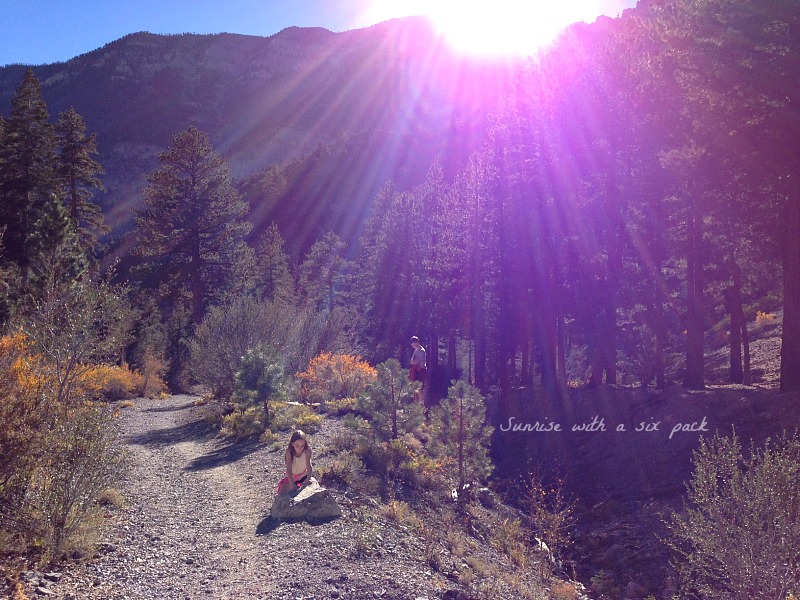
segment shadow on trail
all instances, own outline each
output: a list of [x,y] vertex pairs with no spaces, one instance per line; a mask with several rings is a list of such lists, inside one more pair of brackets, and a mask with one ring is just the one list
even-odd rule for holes
[[235,462],[257,450],[262,447],[262,443],[255,439],[243,442],[230,444],[207,453],[191,461],[185,470],[195,472],[209,469]]
[[211,425],[200,420],[173,427],[148,431],[140,434],[128,436],[125,440],[131,444],[154,448],[164,447],[184,442],[205,440],[213,438],[217,432]]
[[278,519],[269,515],[260,522],[255,531],[256,535],[266,535],[276,530],[280,525],[294,523],[305,522],[312,526],[317,526],[329,523],[340,517],[331,517],[319,519],[300,518],[298,519]]
[[185,404],[174,406],[166,406],[156,407],[145,409],[141,412],[155,413],[159,413],[176,412],[192,408],[196,405],[191,401]]

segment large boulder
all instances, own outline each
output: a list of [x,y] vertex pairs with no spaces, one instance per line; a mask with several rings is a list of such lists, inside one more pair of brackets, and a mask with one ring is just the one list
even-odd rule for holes
[[280,494],[275,498],[271,510],[271,518],[283,521],[292,521],[305,520],[313,522],[331,520],[342,516],[341,510],[329,491],[313,479],[295,495],[289,494]]

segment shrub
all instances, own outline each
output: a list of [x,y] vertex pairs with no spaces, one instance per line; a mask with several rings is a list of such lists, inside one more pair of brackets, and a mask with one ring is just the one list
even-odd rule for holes
[[413,400],[414,385],[409,381],[405,371],[396,359],[390,359],[376,367],[377,375],[359,400],[357,407],[359,411],[369,416],[369,425],[374,439],[386,441],[395,439],[415,430],[424,421],[424,408]]
[[112,506],[116,508],[121,508],[124,504],[124,499],[121,493],[115,488],[108,487],[98,496],[97,503],[101,506]]
[[357,403],[357,398],[351,397],[336,399],[330,400],[324,404],[323,409],[325,413],[331,416],[343,416],[356,411]]
[[498,549],[502,551],[506,554],[519,566],[524,566],[527,561],[527,551],[526,536],[519,519],[505,519],[495,531],[492,540],[492,544]]
[[554,581],[551,586],[552,592],[555,600],[577,600],[579,597],[579,593],[574,584],[564,581]]
[[42,393],[46,387],[43,377],[37,372],[41,370],[40,359],[32,354],[29,340],[25,334],[19,332],[13,335],[0,338],[0,418],[0,457],[0,528],[14,529],[17,525],[22,503],[42,451],[47,419],[45,397]]
[[70,281],[49,287],[45,296],[26,317],[25,330],[36,353],[52,374],[44,379],[52,387],[46,393],[56,404],[78,403],[85,399],[82,393],[80,383],[85,373],[95,365],[112,363],[127,340],[130,326],[130,314],[125,297],[126,291],[105,281],[95,281],[88,277]]
[[235,376],[247,351],[260,345],[269,345],[279,352],[286,372],[291,373],[304,369],[315,355],[323,351],[334,350],[348,346],[343,334],[351,320],[348,315],[337,309],[330,311],[319,311],[298,307],[284,301],[262,302],[246,296],[237,299],[229,304],[212,308],[190,342],[190,370],[199,383],[209,386],[216,397],[228,399],[235,388]]
[[316,433],[319,429],[324,418],[320,415],[311,407],[294,403],[278,402],[274,404],[271,428],[278,431],[293,431],[299,429],[307,433]]
[[86,539],[98,495],[119,477],[121,459],[117,445],[114,413],[107,407],[90,404],[80,381],[93,365],[106,363],[115,357],[125,342],[129,325],[124,289],[86,277],[59,282],[53,279],[43,291],[43,295],[24,315],[24,332],[4,340],[0,347],[0,393],[3,424],[0,442],[3,457],[0,485],[0,524],[16,541],[15,552],[40,549],[44,563],[57,559],[77,534]]
[[265,423],[263,407],[257,406],[252,406],[244,409],[238,408],[232,412],[222,417],[220,432],[223,436],[233,438],[238,441],[254,436],[259,435],[265,430]]
[[353,454],[348,452],[341,455],[332,461],[330,467],[321,467],[316,470],[318,478],[323,485],[331,485],[353,487],[357,485],[363,488],[364,474],[364,466],[360,459]]
[[45,541],[45,563],[59,558],[66,544],[74,533],[78,532],[91,516],[93,505],[102,492],[118,481],[121,474],[122,457],[117,441],[116,421],[110,408],[96,405],[87,405],[63,412],[45,441],[46,445],[26,496],[25,508],[32,521],[38,524],[37,534]]
[[279,305],[260,302],[253,298],[247,296],[235,300],[229,305],[213,307],[197,330],[190,344],[190,370],[199,383],[209,386],[216,397],[228,399],[236,388],[236,375],[240,370],[249,350],[269,343],[275,348],[280,348],[282,340],[286,340],[290,324]]
[[144,379],[140,373],[132,370],[126,365],[121,366],[109,365],[92,366],[81,372],[78,385],[82,387],[81,392],[84,397],[96,400],[116,401],[131,398],[139,395],[144,383]]
[[409,522],[413,516],[410,506],[405,502],[396,500],[392,500],[382,508],[382,514],[389,519],[399,524],[403,524]]
[[309,364],[307,369],[295,376],[300,383],[300,399],[310,402],[327,402],[332,400],[357,397],[376,379],[376,370],[358,356],[353,356],[348,354],[324,352],[313,359]]
[[139,395],[148,398],[157,398],[168,389],[164,378],[168,370],[167,361],[160,355],[150,348],[145,348],[141,366],[141,372],[142,376],[141,387],[138,392]]
[[769,313],[758,310],[760,311],[757,311],[755,320],[756,328],[760,330],[765,329],[773,325],[776,321],[776,315],[773,313]]
[[244,407],[249,408],[257,404],[261,407],[264,427],[269,427],[271,421],[270,406],[270,401],[272,397],[280,394],[284,370],[278,353],[271,347],[261,344],[247,350],[235,375],[235,385],[234,400]]
[[574,505],[565,495],[563,480],[558,479],[550,485],[546,485],[539,474],[531,474],[528,479],[527,486],[522,495],[524,507],[529,517],[534,533],[552,555],[548,558],[558,557],[569,545],[571,532],[575,524],[574,513]]
[[769,440],[760,448],[753,447],[749,456],[744,456],[736,434],[729,437],[718,436],[701,442],[693,457],[694,471],[687,488],[687,499],[683,511],[674,513],[668,523],[670,534],[667,542],[677,555],[673,563],[679,575],[683,597],[740,600],[755,598],[783,598],[800,593],[800,538],[797,534],[800,529],[800,439],[784,437],[773,443]]

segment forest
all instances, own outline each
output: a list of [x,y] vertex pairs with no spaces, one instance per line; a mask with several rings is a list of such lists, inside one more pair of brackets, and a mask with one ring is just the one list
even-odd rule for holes
[[[481,145],[452,175],[434,161],[423,184],[403,190],[388,180],[367,213],[348,215],[354,236],[324,235],[296,262],[286,253],[286,233],[273,224],[253,239],[251,218],[261,201],[283,185],[293,165],[279,165],[245,182],[234,180],[226,160],[194,125],[175,133],[148,179],[129,244],[108,255],[108,228],[94,196],[102,187],[103,157],[97,154],[97,140],[74,109],[50,116],[34,72],[28,69],[0,126],[0,389],[10,390],[28,344],[53,378],[54,412],[75,410],[89,370],[112,366],[149,383],[164,380],[170,391],[209,389],[219,399],[232,399],[241,389],[241,372],[254,364],[279,364],[281,373],[302,373],[324,353],[357,355],[372,365],[392,359],[409,364],[408,338],[417,334],[428,351],[432,405],[446,396],[452,381],[463,380],[497,401],[501,423],[518,412],[511,389],[537,384],[556,400],[569,389],[607,385],[704,388],[704,353],[709,336],[723,336],[730,349],[729,383],[757,383],[750,365],[747,324],[761,314],[783,313],[780,392],[800,391],[800,4],[795,0],[649,0],[621,17],[592,27],[578,24],[519,70]],[[41,396],[33,389],[4,404],[0,415],[32,431],[56,415],[39,412]],[[3,503],[12,502],[25,486],[8,460],[0,479]],[[28,460],[24,445],[37,443],[34,435],[3,435],[3,455]]]

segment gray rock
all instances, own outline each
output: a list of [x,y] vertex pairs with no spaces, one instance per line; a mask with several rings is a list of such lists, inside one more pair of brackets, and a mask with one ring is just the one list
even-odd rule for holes
[[295,495],[281,494],[276,497],[271,508],[271,515],[272,519],[289,520],[306,520],[310,521],[321,520],[329,520],[343,516],[341,510],[328,490],[320,485],[313,477],[310,482]]

